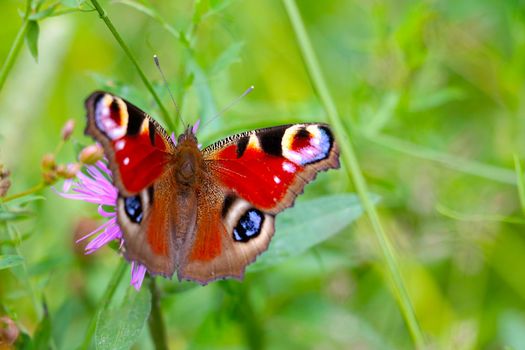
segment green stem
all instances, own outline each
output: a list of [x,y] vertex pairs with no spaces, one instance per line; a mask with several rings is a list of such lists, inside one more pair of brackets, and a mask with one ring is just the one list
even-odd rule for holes
[[168,350],[167,342],[165,322],[164,321],[160,306],[160,292],[154,277],[150,277],[149,286],[152,298],[151,301],[151,312],[148,321],[149,331],[156,350]]
[[11,70],[16,58],[18,55],[21,48],[23,44],[24,37],[25,37],[28,26],[29,21],[25,17],[19,30],[11,47],[7,57],[0,71],[0,90],[2,89],[8,75]]
[[239,299],[238,305],[242,305],[238,311],[239,323],[243,330],[245,338],[247,343],[247,347],[252,350],[260,350],[265,348],[265,334],[257,317],[249,292],[250,284],[244,283],[239,285],[240,290],[237,294]]
[[1,199],[0,200],[2,203],[6,203],[10,201],[39,191],[44,188],[45,188],[46,184],[42,182],[29,189],[13,195],[7,196]]
[[514,157],[515,171],[516,175],[516,179],[518,190],[518,196],[520,203],[521,208],[523,213],[525,214],[525,184],[523,174],[519,157],[515,154]]
[[130,50],[121,37],[102,7],[100,5],[97,0],[91,0],[93,5],[99,14],[99,15],[113,35],[116,40],[119,44],[132,63],[135,67],[141,79],[155,100],[160,109],[163,118],[162,118],[169,130],[175,130],[175,126],[170,116],[153,87],[140,67],[137,61],[132,54]]
[[84,340],[80,348],[81,350],[85,350],[89,349],[94,333],[95,333],[97,321],[100,314],[103,311],[108,307],[128,265],[124,259],[121,259],[119,265],[113,275],[102,298],[99,306],[95,314],[92,318],[88,326]]
[[394,249],[390,240],[383,228],[374,205],[368,194],[367,185],[363,175],[349,135],[344,132],[344,126],[338,113],[333,100],[329,92],[313,49],[296,4],[294,0],[283,0],[284,4],[292,25],[312,83],[327,113],[330,122],[333,126],[341,148],[341,154],[355,186],[361,201],[368,215],[383,254],[387,267],[388,274],[393,284],[394,293],[416,347],[420,348],[424,347],[425,342],[423,333],[417,318],[405,285]]

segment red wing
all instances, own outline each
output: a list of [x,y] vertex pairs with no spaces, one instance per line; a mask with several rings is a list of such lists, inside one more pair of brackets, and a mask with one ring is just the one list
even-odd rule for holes
[[144,112],[130,103],[114,95],[104,92],[95,92],[86,100],[86,104],[88,122],[85,132],[102,144],[113,174],[115,184],[123,195],[129,196],[135,194],[148,187],[162,175],[169,158],[169,152],[175,147],[162,127]]
[[209,146],[203,150],[204,163],[204,173],[199,198],[196,229],[193,237],[187,241],[183,250],[186,254],[178,269],[179,278],[194,280],[204,284],[216,279],[229,277],[242,278],[247,265],[254,261],[259,254],[266,250],[274,231],[274,215],[292,205],[296,196],[302,192],[305,185],[314,178],[319,171],[339,167],[338,149],[328,126],[323,124],[299,124],[281,126],[253,131],[233,136]]
[[211,145],[203,150],[204,158],[207,163],[212,175],[218,181],[255,207],[269,213],[275,214],[292,205],[295,197],[303,191],[304,186],[314,178],[319,171],[339,167],[338,149],[328,125],[322,124],[294,124],[262,129],[236,135]]

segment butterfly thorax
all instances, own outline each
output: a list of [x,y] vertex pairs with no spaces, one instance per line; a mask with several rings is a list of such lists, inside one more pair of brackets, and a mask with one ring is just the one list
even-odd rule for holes
[[182,187],[191,188],[197,185],[203,165],[203,158],[198,146],[197,139],[189,127],[185,132],[178,137],[178,143],[174,151],[172,161],[171,163],[177,185]]

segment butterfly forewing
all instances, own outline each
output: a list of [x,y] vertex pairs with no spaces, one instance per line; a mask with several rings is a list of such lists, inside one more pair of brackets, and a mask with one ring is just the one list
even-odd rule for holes
[[86,108],[88,112],[88,123],[85,132],[96,139],[103,147],[113,173],[113,179],[121,194],[126,195],[136,194],[150,185],[161,176],[169,160],[169,153],[173,151],[174,146],[167,134],[158,123],[137,107],[126,101],[109,93],[101,92],[94,92],[86,101]]

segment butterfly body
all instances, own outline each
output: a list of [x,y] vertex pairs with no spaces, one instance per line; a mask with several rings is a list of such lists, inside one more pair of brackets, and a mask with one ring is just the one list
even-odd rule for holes
[[86,100],[87,118],[86,132],[100,142],[104,148],[119,195],[116,207],[118,220],[124,239],[124,254],[128,260],[144,264],[150,273],[171,277],[176,271],[179,279],[189,279],[204,284],[219,278],[242,278],[246,266],[267,248],[274,231],[275,215],[293,204],[296,197],[318,172],[339,166],[337,145],[328,126],[324,124],[300,124],[286,125],[241,133],[219,141],[201,150],[194,132],[189,126],[174,142],[157,122],[132,104],[107,92],[95,92]]

